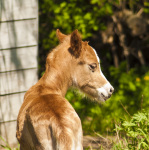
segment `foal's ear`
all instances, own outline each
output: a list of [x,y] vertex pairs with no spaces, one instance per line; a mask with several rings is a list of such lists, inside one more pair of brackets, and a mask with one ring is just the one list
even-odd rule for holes
[[79,35],[78,30],[76,30],[72,32],[70,39],[70,46],[69,51],[71,54],[77,58],[80,56],[82,47],[82,40],[80,34]]
[[62,43],[65,38],[67,35],[66,35],[62,33],[61,32],[58,28],[56,31],[57,38],[58,38],[60,43]]

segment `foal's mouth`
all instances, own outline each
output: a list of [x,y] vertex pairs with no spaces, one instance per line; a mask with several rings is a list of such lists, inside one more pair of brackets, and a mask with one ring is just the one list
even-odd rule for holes
[[105,84],[103,87],[97,89],[97,93],[98,97],[99,100],[104,101],[108,100],[112,95],[113,91],[114,93],[114,88],[112,87],[110,83]]

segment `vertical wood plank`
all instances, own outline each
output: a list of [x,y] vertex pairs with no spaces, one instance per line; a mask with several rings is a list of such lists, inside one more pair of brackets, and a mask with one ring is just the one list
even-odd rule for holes
[[[15,148],[17,144],[16,133],[16,121],[11,121],[17,119],[18,112],[21,106],[23,100],[24,92],[29,89],[32,85],[36,83],[38,79],[37,72],[37,56],[38,34],[38,0],[0,0],[0,134],[10,145],[12,149],[15,144]],[[1,140],[0,144],[3,144]]]
[[[14,122],[8,122],[1,124],[0,122],[0,136],[2,136],[2,137],[11,147],[12,149],[13,147],[16,148],[18,144],[18,142],[16,138],[16,121],[12,121]],[[7,144],[1,140],[0,143],[0,144],[5,146]],[[0,150],[4,150],[5,149],[0,147]]]
[[16,20],[24,19],[37,18],[38,12],[37,13],[38,9],[38,0],[1,0],[0,7],[0,20],[1,22],[5,21]]
[[37,46],[33,46],[33,47],[16,48],[12,49],[2,50],[0,50],[0,72],[3,72],[10,71],[23,69],[36,68],[38,67],[37,59],[38,51]]
[[9,121],[16,120],[20,107],[22,104],[24,96],[25,93],[17,93],[19,94],[15,94],[3,96],[0,97],[0,122],[4,122]]
[[37,74],[37,69],[32,69],[30,70],[23,70],[8,72],[4,73],[0,73],[0,95],[4,95],[7,94],[20,92],[27,91],[30,87],[36,83],[38,79]]
[[35,19],[31,20],[29,20],[6,22],[0,24],[0,49],[6,49],[20,47],[35,45],[37,45],[38,35],[38,29],[37,20]]

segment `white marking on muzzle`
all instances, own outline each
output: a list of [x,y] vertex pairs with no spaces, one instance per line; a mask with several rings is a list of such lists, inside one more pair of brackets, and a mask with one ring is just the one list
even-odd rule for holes
[[98,99],[102,101],[104,101],[111,97],[112,93],[113,93],[114,89],[110,83],[108,81],[105,85],[100,88],[97,89],[98,95]]

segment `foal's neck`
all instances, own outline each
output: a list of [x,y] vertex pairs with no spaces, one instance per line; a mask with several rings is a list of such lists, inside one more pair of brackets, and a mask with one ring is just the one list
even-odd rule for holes
[[63,96],[64,98],[66,93],[68,89],[68,88],[72,86],[72,80],[70,70],[68,68],[64,68],[61,66],[59,66],[55,68],[53,67],[51,68],[47,67],[45,73],[42,78],[41,78],[39,82],[40,82],[40,85],[41,83],[44,89],[44,91],[48,91],[46,92],[50,94],[52,93],[53,94],[57,94]]

